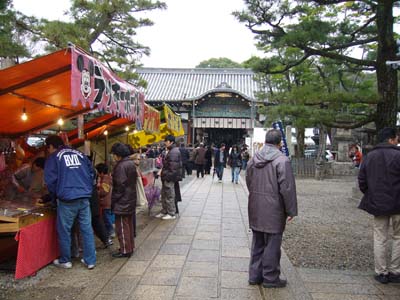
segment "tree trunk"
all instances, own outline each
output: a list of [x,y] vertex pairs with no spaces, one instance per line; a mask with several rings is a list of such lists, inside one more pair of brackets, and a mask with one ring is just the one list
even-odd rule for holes
[[386,65],[386,61],[391,60],[396,60],[396,45],[393,34],[393,1],[382,0],[378,1],[377,14],[378,42],[376,74],[377,75],[378,93],[380,98],[377,107],[377,116],[375,122],[377,131],[385,127],[395,127],[398,108],[397,97],[398,91],[397,70],[395,70]]
[[304,157],[304,146],[305,132],[305,128],[296,127],[296,136],[297,146],[295,155],[297,158]]
[[315,179],[320,180],[324,179],[325,175],[325,164],[326,160],[325,156],[326,144],[326,135],[327,129],[326,131],[326,126],[320,124],[319,129],[319,143],[317,155],[316,160],[316,166]]

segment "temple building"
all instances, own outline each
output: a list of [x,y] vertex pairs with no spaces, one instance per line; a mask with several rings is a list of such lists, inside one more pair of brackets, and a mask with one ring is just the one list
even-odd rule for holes
[[257,93],[263,90],[260,84],[255,80],[256,74],[248,69],[200,68],[188,69],[166,68],[138,68],[137,72],[141,78],[147,81],[147,87],[144,91],[147,104],[156,106],[166,103],[182,118],[182,122],[185,132],[185,142],[194,144],[199,142],[219,144],[223,142],[229,145],[245,143],[245,137],[251,137],[258,117],[256,108],[265,104],[266,100],[257,99]]

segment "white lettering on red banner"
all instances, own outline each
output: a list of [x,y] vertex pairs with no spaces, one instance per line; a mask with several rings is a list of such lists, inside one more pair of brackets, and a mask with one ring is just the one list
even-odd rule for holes
[[136,128],[141,130],[144,117],[144,94],[139,91],[135,86],[121,79],[107,68],[99,61],[83,52],[73,47],[71,50],[71,98],[73,106],[77,106],[79,102],[85,107],[88,105],[92,108],[96,107],[100,110],[116,115],[122,118],[126,118],[136,123]]

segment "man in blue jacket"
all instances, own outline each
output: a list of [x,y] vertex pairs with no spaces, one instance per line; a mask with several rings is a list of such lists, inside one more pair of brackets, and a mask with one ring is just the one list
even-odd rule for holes
[[46,138],[46,145],[50,154],[45,163],[44,176],[48,190],[54,199],[57,199],[57,227],[58,239],[60,250],[60,257],[52,262],[58,267],[70,269],[72,267],[71,258],[71,232],[75,219],[79,222],[80,231],[83,238],[83,259],[80,261],[90,269],[94,269],[96,262],[96,258],[94,236],[91,223],[90,200],[92,193],[94,174],[93,168],[89,159],[81,152],[66,146],[61,138],[56,135],[51,135]]

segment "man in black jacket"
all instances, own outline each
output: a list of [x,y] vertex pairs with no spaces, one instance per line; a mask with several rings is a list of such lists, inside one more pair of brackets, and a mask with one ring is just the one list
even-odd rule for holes
[[172,135],[167,135],[165,139],[165,143],[167,151],[166,155],[163,162],[163,166],[161,172],[162,187],[161,192],[161,197],[162,209],[160,213],[156,215],[157,218],[161,218],[164,220],[172,220],[176,218],[175,189],[174,187],[176,182],[182,180],[182,166],[181,155],[179,150],[175,144],[175,137]]
[[182,178],[185,178],[185,169],[186,171],[189,176],[188,164],[189,156],[189,152],[186,148],[184,143],[181,143],[179,150],[181,154],[182,164]]
[[[374,244],[375,280],[384,284],[391,282],[400,283],[400,149],[397,145],[398,141],[397,131],[393,128],[385,128],[378,132],[378,144],[371,150],[361,164],[358,180],[360,189],[364,195],[359,206],[361,208],[374,216]],[[389,226],[391,223],[393,228],[391,258],[389,265],[386,259],[388,255],[387,248],[389,244]]]
[[225,145],[223,142],[220,146],[220,148],[216,151],[214,163],[214,167],[216,170],[219,181],[220,182],[222,182],[223,173],[224,169],[226,166],[227,159],[227,155],[225,151]]

